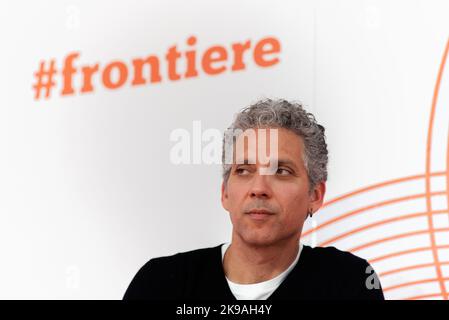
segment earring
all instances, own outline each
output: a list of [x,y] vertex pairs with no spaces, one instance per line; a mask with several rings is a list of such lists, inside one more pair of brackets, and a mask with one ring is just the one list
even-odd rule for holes
[[308,213],[310,217],[311,219],[313,215],[313,209],[310,208],[308,211]]

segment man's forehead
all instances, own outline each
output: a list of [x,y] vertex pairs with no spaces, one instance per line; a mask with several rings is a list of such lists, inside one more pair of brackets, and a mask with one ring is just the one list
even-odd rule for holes
[[[244,158],[253,160],[254,156],[261,147],[265,151],[267,156],[270,155],[279,158],[288,158],[291,153],[292,155],[292,159],[296,159],[303,151],[303,143],[302,138],[292,131],[284,128],[257,128],[253,129],[247,129],[237,136],[236,142],[234,145],[234,154],[238,156],[240,159]],[[282,154],[285,156],[280,156]]]
[[289,129],[281,128],[257,128],[248,130],[233,129],[225,135],[225,145],[233,147],[225,149],[224,159],[224,163],[232,165],[252,164],[256,164],[262,167],[268,167],[268,174],[275,174],[273,170],[281,165],[287,166],[296,171],[301,171],[304,169],[303,142],[301,137],[296,133]]

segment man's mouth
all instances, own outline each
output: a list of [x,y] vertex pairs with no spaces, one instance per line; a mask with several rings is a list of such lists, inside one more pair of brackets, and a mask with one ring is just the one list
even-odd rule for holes
[[265,209],[253,209],[247,212],[247,213],[252,219],[259,220],[264,220],[270,218],[270,216],[271,216],[275,214]]

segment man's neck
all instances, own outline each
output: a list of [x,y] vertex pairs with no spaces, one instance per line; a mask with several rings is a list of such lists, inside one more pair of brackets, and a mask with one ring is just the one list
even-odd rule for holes
[[241,284],[249,284],[262,282],[272,279],[280,274],[288,268],[293,262],[298,254],[299,246],[299,237],[293,237],[271,245],[263,246],[256,246],[247,243],[237,236],[233,235],[231,244],[227,250],[224,257],[223,265],[226,276],[230,281]]

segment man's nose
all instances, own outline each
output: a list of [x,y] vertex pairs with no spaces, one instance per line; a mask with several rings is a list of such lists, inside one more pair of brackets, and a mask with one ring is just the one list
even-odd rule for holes
[[250,192],[250,197],[259,198],[270,198],[272,194],[272,193],[269,182],[269,176],[267,175],[260,175],[260,173],[256,173],[258,174],[255,174],[251,185]]

